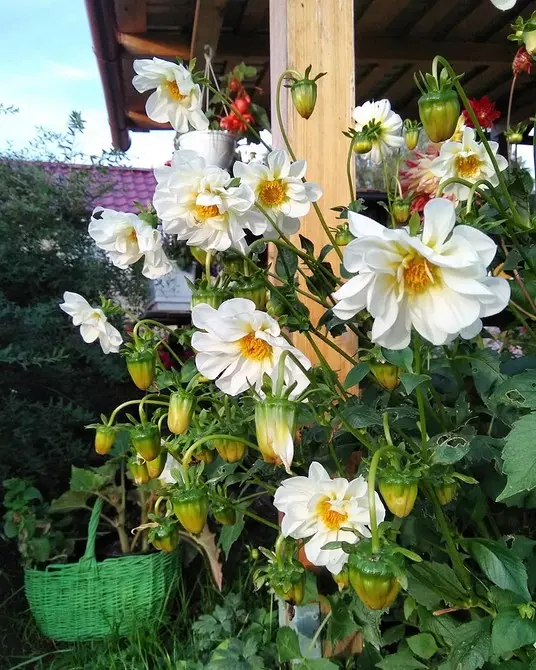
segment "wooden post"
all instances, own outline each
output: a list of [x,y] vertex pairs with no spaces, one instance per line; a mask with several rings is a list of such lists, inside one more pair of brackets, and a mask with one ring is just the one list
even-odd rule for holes
[[[314,114],[307,120],[302,119],[294,109],[285,88],[282,97],[282,111],[290,142],[298,158],[307,160],[307,179],[320,184],[325,192],[319,203],[330,228],[336,225],[336,216],[329,208],[348,204],[350,198],[346,175],[348,140],[341,133],[351,125],[351,116],[355,101],[354,0],[270,0],[270,61],[272,128],[275,147],[284,147],[278,128],[275,109],[276,84],[281,72],[290,68],[302,73],[310,63],[313,75],[321,71],[328,73],[319,82],[319,95]],[[314,243],[317,252],[329,242],[314,211],[303,218],[300,232]],[[317,339],[318,346],[332,368],[344,379],[351,365],[328,345]],[[338,346],[352,354],[356,351],[356,340],[352,332],[336,339]],[[318,360],[309,342],[301,335],[295,339],[296,345],[313,361]],[[313,323],[317,323],[325,309],[311,301],[308,305]],[[329,258],[337,275],[339,275],[339,259],[333,252]]]

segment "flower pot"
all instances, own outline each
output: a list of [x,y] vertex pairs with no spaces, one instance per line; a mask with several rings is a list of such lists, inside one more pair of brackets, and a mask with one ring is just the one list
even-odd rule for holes
[[191,131],[180,136],[178,142],[179,149],[195,151],[205,159],[207,165],[228,169],[232,162],[235,153],[236,141],[235,135],[226,131],[214,130],[205,130],[203,131]]

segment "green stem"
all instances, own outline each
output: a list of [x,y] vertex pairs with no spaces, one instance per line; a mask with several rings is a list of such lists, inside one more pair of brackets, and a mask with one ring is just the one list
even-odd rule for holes
[[371,538],[372,544],[372,553],[376,555],[380,553],[380,541],[378,529],[376,509],[375,488],[376,472],[381,458],[391,447],[382,447],[376,451],[372,457],[368,477],[368,497],[370,521]]
[[165,340],[161,340],[158,345],[163,345],[168,351],[173,358],[182,366],[183,362],[180,358],[173,350],[170,346]]
[[347,158],[346,168],[350,197],[350,202],[353,202],[356,197],[356,191],[353,182],[351,168],[352,162],[352,158],[354,153],[353,149],[354,145],[354,139],[350,140],[349,148]]
[[316,631],[307,649],[304,657],[307,658],[311,652],[314,648],[319,638],[321,633],[329,621],[329,620],[332,615],[332,609],[327,613],[322,622]]
[[151,400],[146,400],[144,397],[143,399],[127,401],[116,407],[112,413],[108,422],[108,426],[112,426],[115,419],[119,411],[125,407],[141,403],[145,401],[146,404],[160,405],[164,406],[168,406],[169,403]]
[[210,284],[211,276],[211,275],[212,254],[211,250],[207,250],[205,256],[205,277],[208,284]]
[[267,520],[251,511],[246,509],[247,510],[243,510],[244,515],[248,516],[253,519],[275,530],[279,531],[280,529],[278,525]]
[[222,439],[230,439],[234,441],[241,442],[254,449],[259,451],[258,445],[255,444],[244,438],[227,434],[210,434],[202,437],[196,441],[187,449],[182,457],[182,464],[184,469],[187,470],[197,448],[203,444],[211,440]]
[[328,337],[324,335],[319,331],[315,331],[315,335],[324,342],[334,349],[338,354],[344,358],[353,365],[357,364],[353,357],[346,352],[337,345]]
[[282,397],[285,380],[285,372],[286,360],[290,352],[288,350],[284,350],[281,355],[278,362],[278,366],[277,379],[275,389],[275,397],[280,398]]
[[344,475],[344,471],[341,463],[339,459],[336,454],[332,439],[330,439],[328,447],[331,457],[333,461],[338,475],[342,477]]
[[387,443],[390,447],[394,447],[393,443],[389,424],[389,417],[388,412],[384,412],[383,415],[383,427],[385,436]]
[[175,336],[177,334],[172,329],[157,321],[152,319],[145,319],[138,321],[135,325],[133,329],[133,338],[135,339],[137,338],[139,329],[142,325],[151,324],[156,326]]
[[[426,416],[423,391],[420,385],[416,389],[416,393],[419,416],[421,439],[421,452],[424,454],[427,442]],[[422,370],[421,347],[421,338],[415,333],[415,349],[414,353],[415,359],[415,366],[416,374],[420,375]]]
[[433,488],[428,484],[423,482],[422,485],[428,498],[432,503],[440,531],[445,541],[450,558],[454,569],[461,582],[467,589],[471,588],[470,578],[468,573],[464,566],[449,529],[447,521],[441,505]]

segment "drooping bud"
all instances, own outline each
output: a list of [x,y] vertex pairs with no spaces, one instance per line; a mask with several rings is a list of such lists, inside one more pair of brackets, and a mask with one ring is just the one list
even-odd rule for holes
[[400,383],[400,369],[396,366],[390,363],[384,362],[372,362],[370,365],[370,371],[380,385],[386,390],[391,391],[397,388]]
[[414,121],[407,118],[404,122],[404,137],[408,150],[413,151],[417,146],[419,138],[421,125],[418,121]]
[[455,132],[460,114],[460,103],[456,92],[453,87],[454,83],[444,68],[441,72],[437,71],[433,74],[425,74],[419,73],[420,77],[414,78],[422,94],[418,102],[420,119],[424,129],[431,141],[436,143],[448,140]]
[[230,297],[229,292],[223,289],[212,287],[207,287],[203,288],[192,289],[191,300],[191,310],[198,304],[207,304],[216,309],[226,300]]
[[504,132],[507,140],[510,144],[522,144],[524,136],[528,128],[528,124],[524,123],[519,123]]
[[363,603],[372,610],[382,610],[388,608],[395,600],[400,590],[400,584],[391,567],[394,561],[400,560],[397,555],[390,555],[387,561],[381,554],[372,555],[370,540],[363,540],[360,544],[358,552],[350,554],[348,563],[349,577],[350,584]]
[[212,505],[212,513],[216,521],[222,525],[233,525],[236,521],[236,512],[234,508],[230,503],[226,501],[225,502],[217,502]]
[[146,465],[146,462],[142,459],[134,457],[128,461],[128,469],[135,484],[139,486],[143,485],[148,483],[150,478],[148,472]]
[[141,390],[147,390],[153,382],[156,368],[156,362],[157,356],[155,348],[139,350],[134,350],[126,354],[127,369],[135,385]]
[[212,463],[215,459],[216,455],[216,450],[209,448],[201,448],[194,453],[195,460],[205,463],[207,465]]
[[294,436],[296,420],[297,403],[283,398],[268,398],[255,404],[255,423],[257,442],[265,462],[283,465],[289,474],[294,454]]
[[409,515],[413,508],[415,503],[418,491],[418,479],[410,474],[400,473],[393,470],[383,472],[379,480],[379,490],[387,506],[392,513],[399,518],[403,518]]
[[157,425],[150,423],[136,425],[130,432],[130,437],[133,447],[140,456],[147,461],[155,460],[159,454],[161,449],[160,442],[160,432]]
[[157,479],[162,473],[165,467],[167,459],[167,453],[164,449],[159,454],[155,459],[146,461],[146,465],[147,469],[150,479]]
[[306,577],[304,568],[294,560],[290,565],[285,564],[284,568],[278,570],[274,569],[270,576],[270,584],[276,594],[285,601],[293,605],[300,605],[303,601],[305,590]]
[[169,403],[167,422],[168,427],[171,432],[176,435],[183,434],[188,430],[192,418],[195,400],[195,395],[181,391],[171,392]]
[[345,224],[341,224],[337,229],[335,235],[335,240],[338,246],[345,246],[351,242],[354,238],[350,231],[347,223]]
[[267,300],[267,293],[265,285],[261,279],[249,278],[244,278],[244,279],[231,287],[233,297],[238,298],[243,298],[248,299],[254,302],[257,310],[265,311]]
[[316,81],[327,73],[321,73],[313,79],[309,79],[309,75],[312,67],[308,66],[305,72],[304,77],[299,79],[294,78],[294,82],[291,87],[291,97],[294,106],[302,118],[307,119],[312,115],[316,104],[317,96],[317,86]]
[[345,565],[341,571],[341,572],[335,575],[332,575],[333,578],[338,587],[339,591],[342,591],[348,588],[349,584],[349,576],[348,565]]
[[96,428],[94,443],[96,453],[103,455],[107,454],[114,445],[116,433],[115,428],[105,425],[98,425]]
[[157,550],[167,552],[169,553],[175,550],[179,542],[179,530],[177,522],[168,518],[164,518],[157,526],[151,528],[148,534],[148,538],[149,540]]
[[372,141],[370,137],[364,132],[359,132],[355,134],[352,143],[352,147],[353,151],[357,154],[363,155],[369,153],[372,148]]
[[532,67],[534,65],[534,61],[533,57],[529,54],[524,46],[522,46],[517,51],[513,61],[512,66],[513,74],[517,76],[523,72],[529,74],[531,73]]
[[172,500],[173,509],[175,514],[182,525],[187,531],[195,535],[200,534],[206,524],[209,506],[209,501],[206,489],[202,487],[183,489],[176,494]]
[[458,486],[456,481],[445,481],[442,485],[434,487],[439,501],[442,506],[446,505],[450,503],[454,498],[456,494]]
[[391,209],[392,214],[394,219],[397,224],[404,225],[408,221],[410,213],[410,202],[405,200],[401,198],[396,198],[392,204]]
[[246,452],[247,448],[246,444],[242,442],[228,438],[218,439],[212,440],[212,444],[215,448],[222,459],[229,463],[235,463],[242,459]]

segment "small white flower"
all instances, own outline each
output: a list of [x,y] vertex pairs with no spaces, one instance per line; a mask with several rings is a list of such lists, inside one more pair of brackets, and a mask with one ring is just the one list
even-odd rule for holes
[[[348,560],[348,555],[341,549],[322,549],[327,543],[335,541],[343,541],[353,544],[359,541],[358,535],[346,528],[354,529],[363,537],[370,537],[370,516],[368,500],[368,486],[366,480],[361,476],[351,481],[341,478],[331,479],[326,470],[317,461],[310,464],[308,476],[294,477],[283,481],[274,496],[274,506],[285,515],[280,525],[282,534],[297,539],[308,539],[305,545],[305,554],[308,560],[316,566],[326,566],[331,573],[339,574]],[[378,524],[385,519],[385,509],[377,493],[375,493],[375,505]]]
[[[475,133],[474,129],[466,127],[463,131],[461,142],[451,141],[446,142],[441,146],[440,155],[431,163],[431,171],[439,179],[441,183],[451,178],[459,178],[473,184],[482,179],[488,180],[494,186],[498,184],[498,177],[484,145],[475,141]],[[452,183],[445,187],[443,193],[452,194],[460,201],[467,200],[471,189],[467,185]],[[489,145],[496,159],[500,171],[507,169],[508,161],[503,156],[497,155],[498,143],[490,141]]]
[[503,11],[505,11],[513,8],[518,0],[491,0],[494,6]]
[[72,292],[66,291],[63,296],[64,302],[59,304],[60,309],[67,313],[73,320],[73,326],[80,326],[80,333],[83,340],[87,343],[92,343],[98,338],[102,349],[105,354],[112,353],[117,353],[123,340],[118,330],[108,322],[107,318],[102,309],[91,306],[81,295]]
[[353,116],[356,131],[361,132],[365,127],[372,141],[372,150],[365,156],[369,156],[374,164],[379,164],[395,150],[403,147],[405,142],[402,135],[403,123],[401,117],[392,110],[389,100],[385,99],[378,101],[368,101],[354,109]]
[[172,475],[172,471],[177,471],[179,467],[179,464],[175,458],[168,453],[166,459],[166,463],[162,472],[157,479],[167,484],[176,484],[178,481],[178,479]]
[[199,85],[194,84],[191,73],[182,65],[157,58],[135,60],[133,66],[136,73],[132,82],[137,91],[142,92],[156,89],[149,97],[146,104],[146,111],[149,118],[160,123],[170,122],[173,128],[179,133],[186,133],[189,129],[189,125],[198,130],[204,130],[208,128],[209,122],[201,108],[201,93]]
[[106,251],[108,256],[114,265],[122,269],[126,268],[145,256],[142,274],[150,279],[155,279],[169,273],[173,267],[163,250],[160,232],[133,213],[118,212],[114,210],[97,207],[94,211],[88,229],[89,234],[95,241],[98,247]]
[[252,210],[254,203],[253,191],[245,184],[231,186],[232,179],[228,172],[218,167],[206,166],[203,158],[194,152],[186,150],[174,152],[171,165],[155,170],[155,176],[158,182],[153,201],[157,214],[162,221],[164,231],[169,234],[176,234],[180,240],[187,240],[187,244],[207,250],[223,251],[233,247],[242,251],[246,249],[245,230],[249,229],[256,235],[262,234],[266,228],[266,222],[260,214]]
[[[234,298],[224,302],[217,310],[207,304],[196,305],[192,311],[192,321],[195,327],[207,332],[195,332],[192,338],[192,346],[197,353],[195,361],[198,371],[204,376],[216,381],[216,386],[225,393],[235,396],[253,387],[260,391],[264,374],[270,375],[275,385],[277,377],[279,359],[283,351],[288,350],[299,360],[305,369],[310,368],[311,363],[299,350],[291,346],[281,335],[277,321],[264,312],[256,310],[255,305],[250,299]],[[284,383],[288,386],[297,383],[290,397],[296,397],[310,384],[307,377],[288,354],[285,363]]]
[[[253,162],[247,164],[237,161],[232,172],[253,190],[256,201],[275,222],[285,235],[289,235],[298,231],[300,226],[299,217],[305,216],[309,212],[312,202],[316,202],[322,195],[322,190],[319,185],[309,182],[302,181],[306,171],[306,161],[300,160],[291,163],[287,152],[283,150],[276,150],[269,153],[267,157],[267,165]],[[275,238],[279,234],[269,225],[264,237]]]
[[297,403],[281,398],[271,398],[255,403],[255,423],[257,443],[265,461],[276,464],[283,463],[286,471],[291,474],[290,470],[294,454],[294,436],[296,419]]
[[425,206],[423,230],[421,236],[410,236],[406,229],[388,229],[360,214],[349,212],[349,227],[355,238],[346,248],[344,254],[344,267],[350,272],[358,273],[333,295],[338,304],[332,309],[337,317],[346,321],[365,308],[373,318],[372,341],[390,349],[401,349],[409,346],[412,326],[427,340],[435,345],[446,344],[458,335],[469,338],[475,336],[482,328],[481,318],[498,313],[506,307],[510,297],[510,287],[505,279],[487,276],[487,268],[495,256],[497,246],[488,236],[472,227],[463,225],[455,226],[455,207],[451,201],[439,198],[431,201]]

